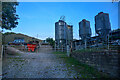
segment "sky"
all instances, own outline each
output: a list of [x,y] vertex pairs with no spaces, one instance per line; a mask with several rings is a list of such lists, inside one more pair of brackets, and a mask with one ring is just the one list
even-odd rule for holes
[[18,28],[12,29],[12,32],[21,33],[34,37],[38,37],[38,38],[43,40],[49,37],[55,38],[55,22],[57,22],[63,14],[65,17],[65,22],[68,24],[72,24],[73,26],[73,33],[74,39],[79,39],[79,25],[78,23],[83,20],[81,19],[85,19],[89,21],[90,21],[90,25],[92,32],[92,36],[95,36],[95,22],[94,17],[100,12],[109,13],[110,23],[111,21],[111,26],[112,30],[117,29],[118,27],[118,4],[117,2],[111,3],[113,2],[20,2],[18,7],[17,5],[17,14],[18,14],[20,19],[19,20],[18,19],[19,23],[17,27]]

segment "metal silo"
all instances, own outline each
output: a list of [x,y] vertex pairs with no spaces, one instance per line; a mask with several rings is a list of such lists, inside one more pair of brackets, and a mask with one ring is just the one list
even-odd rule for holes
[[66,47],[66,43],[67,35],[67,25],[65,21],[61,20],[59,20],[59,21],[55,23],[55,37],[56,47],[60,49],[62,49]]
[[59,33],[58,35],[59,31],[58,33],[59,29],[59,23],[57,21],[55,24],[55,40],[58,40],[59,38]]
[[72,51],[72,47],[73,45],[72,46],[73,38],[73,25],[67,25],[67,46],[68,44],[70,48]]
[[109,14],[107,13],[99,12],[101,13],[97,13],[99,14],[95,16],[95,29],[97,34],[101,37],[103,41],[107,41],[107,36],[111,30],[111,27],[109,18]]
[[67,37],[68,40],[71,41],[73,40],[73,25],[67,25],[67,31],[68,29],[67,34],[68,34]]
[[85,49],[87,45],[87,38],[90,38],[91,37],[91,33],[90,22],[84,19],[80,22],[79,23],[79,35],[81,38],[81,39],[85,41]]

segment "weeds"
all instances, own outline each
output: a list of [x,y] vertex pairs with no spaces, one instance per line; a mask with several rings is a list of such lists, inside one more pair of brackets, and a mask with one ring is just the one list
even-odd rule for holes
[[[108,78],[108,76],[102,73],[97,71],[97,70],[90,66],[86,64],[81,63],[74,58],[72,57],[67,57],[67,53],[63,52],[52,52],[57,55],[58,55],[58,57],[63,59],[66,64],[68,68],[72,68],[72,67],[79,73],[77,74],[81,74],[81,76],[77,75],[77,77],[88,78],[93,78],[91,77],[100,78],[102,77],[103,78]],[[72,72],[70,71],[69,71],[70,73]],[[74,65],[74,66],[73,67],[73,65]]]

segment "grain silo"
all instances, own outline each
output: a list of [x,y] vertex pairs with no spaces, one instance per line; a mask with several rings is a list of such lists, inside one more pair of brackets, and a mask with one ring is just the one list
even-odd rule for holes
[[87,45],[87,38],[90,38],[91,37],[91,33],[90,22],[84,19],[80,22],[79,23],[79,35],[81,38],[85,43],[85,49]]
[[107,36],[111,30],[111,27],[109,18],[109,14],[107,13],[99,12],[101,13],[97,13],[99,14],[95,16],[95,29],[97,34],[101,37],[103,41],[106,41],[107,40]]
[[67,35],[68,33],[67,38],[70,42],[71,41],[73,40],[73,25],[67,25]]
[[65,49],[66,47],[67,33],[67,25],[65,21],[61,20],[59,20],[59,21],[55,23],[55,36],[56,48],[59,49]]
[[67,46],[68,44],[71,49],[72,49],[73,43],[72,45],[73,39],[73,25],[67,25]]

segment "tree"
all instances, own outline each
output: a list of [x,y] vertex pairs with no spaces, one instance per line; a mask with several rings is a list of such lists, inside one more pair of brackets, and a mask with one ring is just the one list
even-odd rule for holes
[[2,2],[2,29],[12,30],[10,29],[17,27],[18,23],[18,19],[19,19],[17,14],[16,13],[16,7],[18,4],[18,2]]
[[15,34],[17,33],[11,32],[7,32],[2,35],[5,35]]
[[46,40],[50,45],[54,47],[55,43],[56,42],[52,39],[54,38],[46,38]]

